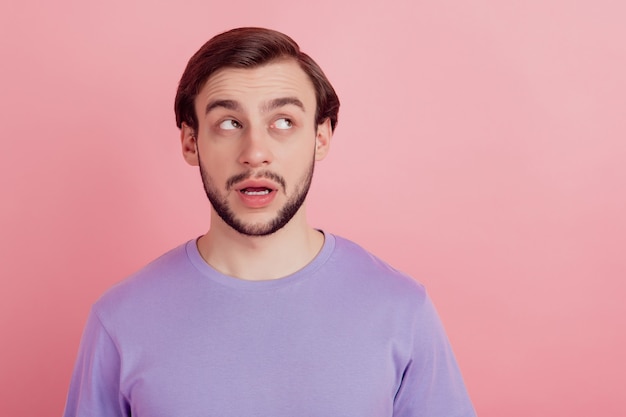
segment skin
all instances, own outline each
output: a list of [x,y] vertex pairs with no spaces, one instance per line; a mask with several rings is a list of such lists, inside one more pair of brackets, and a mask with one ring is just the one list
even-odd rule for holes
[[[181,130],[181,142],[184,159],[192,166],[200,166],[206,191],[212,203],[210,231],[198,239],[198,248],[205,261],[222,273],[237,278],[249,280],[264,280],[281,278],[299,270],[313,259],[323,245],[323,235],[308,224],[306,218],[306,201],[297,207],[298,199],[304,201],[315,162],[323,159],[328,153],[332,132],[329,119],[320,124],[315,123],[316,100],[314,87],[306,74],[294,60],[281,60],[251,69],[225,68],[212,75],[198,94],[195,105],[199,123],[197,133],[184,123]],[[247,198],[242,196],[241,189],[244,185],[261,186],[272,189],[272,197],[266,200],[260,197]],[[275,230],[287,206],[294,205],[293,215]],[[224,209],[230,210],[231,219],[224,220]]]

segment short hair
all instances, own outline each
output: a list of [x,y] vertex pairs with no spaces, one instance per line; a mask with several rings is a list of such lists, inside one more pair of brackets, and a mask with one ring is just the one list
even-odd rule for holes
[[316,124],[321,124],[328,118],[333,132],[338,121],[339,99],[333,87],[317,63],[300,49],[298,44],[288,36],[275,30],[253,27],[244,27],[230,30],[215,36],[203,45],[190,59],[180,80],[175,100],[176,123],[179,129],[184,122],[197,133],[198,119],[195,110],[195,100],[198,94],[212,74],[223,68],[254,68],[280,59],[294,59],[308,76],[312,83],[316,94],[316,111],[315,118]]

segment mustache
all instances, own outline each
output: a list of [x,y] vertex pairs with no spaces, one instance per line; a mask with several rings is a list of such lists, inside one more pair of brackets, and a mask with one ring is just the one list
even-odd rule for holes
[[248,171],[238,174],[234,175],[229,178],[226,183],[226,189],[230,190],[238,183],[251,178],[257,179],[264,178],[271,180],[277,183],[286,191],[286,182],[284,178],[280,175],[268,170],[264,170],[253,173],[252,171]]

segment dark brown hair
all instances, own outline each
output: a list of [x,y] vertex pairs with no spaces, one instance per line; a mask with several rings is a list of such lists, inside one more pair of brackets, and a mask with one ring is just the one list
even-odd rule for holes
[[197,132],[198,122],[194,104],[197,95],[211,75],[222,68],[252,68],[266,64],[279,59],[294,59],[311,80],[315,90],[317,103],[315,119],[317,125],[329,118],[333,132],[338,121],[339,99],[332,86],[319,66],[307,55],[301,51],[297,43],[286,35],[270,29],[250,27],[244,27],[231,30],[215,36],[202,46],[190,59],[180,81],[175,100],[175,110],[177,127],[181,128],[183,122]]

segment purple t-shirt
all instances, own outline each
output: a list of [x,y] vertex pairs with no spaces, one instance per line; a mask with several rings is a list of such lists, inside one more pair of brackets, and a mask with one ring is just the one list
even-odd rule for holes
[[360,417],[475,416],[454,357],[439,319],[422,285],[394,269],[348,240],[326,234],[323,248],[313,261],[297,272],[281,279],[262,281],[246,281],[222,275],[203,261],[193,240],[170,251],[110,290],[94,305],[85,328],[67,399],[65,416],[204,417]]

